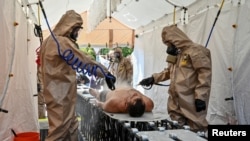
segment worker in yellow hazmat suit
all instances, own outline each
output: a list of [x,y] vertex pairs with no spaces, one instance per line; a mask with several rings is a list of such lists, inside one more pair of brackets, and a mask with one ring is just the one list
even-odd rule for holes
[[177,26],[173,25],[172,26],[163,27],[162,35],[162,39],[163,43],[167,45],[167,51],[168,55],[167,57],[168,67],[159,73],[155,73],[150,77],[143,79],[139,84],[147,87],[156,83],[170,79],[169,95],[168,102],[168,112],[172,120],[178,121],[180,125],[188,124],[191,130],[196,131],[206,131],[208,124],[206,118],[207,112],[207,108],[209,99],[211,83],[211,70],[212,68],[210,50],[201,45],[195,43],[190,40],[185,33],[180,30]]
[[80,15],[73,10],[69,10],[62,16],[60,20],[55,27],[52,34],[42,43],[41,50],[40,58],[41,62],[41,69],[43,88],[43,94],[45,101],[47,109],[49,125],[49,129],[48,134],[46,141],[77,141],[77,137],[78,121],[75,112],[76,98],[77,94],[77,90],[76,71],[72,67],[74,66],[67,64],[70,62],[66,62],[60,54],[58,50],[58,46],[55,40],[53,34],[60,45],[60,51],[65,52],[68,48],[74,53],[74,57],[76,57],[85,64],[89,64],[91,66],[98,66],[102,68],[103,72],[99,69],[96,70],[96,75],[99,77],[105,77],[108,86],[114,88],[115,77],[108,72],[107,68],[94,60],[91,59],[91,57],[79,50],[76,42],[79,30],[82,28],[83,21]]

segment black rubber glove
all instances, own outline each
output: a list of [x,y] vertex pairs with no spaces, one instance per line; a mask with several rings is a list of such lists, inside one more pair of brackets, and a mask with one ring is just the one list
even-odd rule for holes
[[147,78],[146,78],[140,81],[139,84],[143,86],[148,86],[146,87],[153,85],[154,83],[154,78],[153,77],[149,77]]
[[202,100],[198,99],[195,99],[195,103],[196,111],[199,112],[203,110],[206,110],[206,102]]
[[114,76],[109,72],[108,72],[105,78],[107,85],[109,88],[109,89],[114,90],[115,90],[115,84],[116,80],[115,76]]

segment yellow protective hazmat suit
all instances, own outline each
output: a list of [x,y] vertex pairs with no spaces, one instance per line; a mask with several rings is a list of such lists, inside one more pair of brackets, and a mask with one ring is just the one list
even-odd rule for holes
[[199,99],[205,101],[207,106],[209,98],[210,93],[211,81],[211,68],[212,70],[211,62],[211,58],[210,51],[206,48],[198,44],[192,42],[180,29],[173,25],[174,26],[170,26],[164,27],[162,33],[162,37],[163,43],[167,42],[175,45],[179,52],[177,56],[177,60],[175,64],[169,63],[167,68],[161,72],[153,74],[154,82],[155,83],[163,81],[170,79],[169,95],[168,102],[168,112],[172,120],[176,120],[181,124],[188,124],[193,131],[206,131],[208,123],[206,119],[207,109],[199,112],[196,111],[195,104],[195,99]]
[[[109,52],[109,57],[110,57],[112,61],[110,62],[109,69],[110,73],[114,75],[116,78],[116,84],[119,85],[127,85],[132,86],[133,72],[133,66],[131,60],[129,58],[125,58],[122,53],[122,49],[118,47],[115,48]],[[119,53],[120,54],[120,58],[118,60],[115,56],[115,53]]]
[[[77,141],[77,135],[78,121],[75,112],[76,99],[77,93],[77,89],[76,72],[66,62],[59,54],[57,45],[54,39],[50,36],[42,43],[41,50],[41,54],[40,58],[41,62],[41,68],[43,87],[43,94],[47,108],[48,117],[49,125],[49,131],[47,136],[46,141]],[[88,56],[77,48],[76,41],[69,37],[75,27],[80,27],[83,23],[82,17],[73,10],[69,10],[62,16],[60,20],[54,28],[53,32],[57,40],[60,45],[60,49],[62,53],[69,48],[79,60],[92,66],[97,65],[103,68],[104,72],[106,73],[109,71],[104,66],[97,62],[93,60]],[[104,77],[104,76],[98,68],[97,71],[97,76]]]

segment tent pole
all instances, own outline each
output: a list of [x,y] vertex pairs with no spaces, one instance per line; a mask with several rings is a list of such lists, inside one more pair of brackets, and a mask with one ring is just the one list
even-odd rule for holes
[[219,16],[224,3],[224,0],[222,0],[222,2],[219,9],[217,13],[217,15],[214,21],[213,25],[209,34],[208,40],[207,41],[205,46],[206,48],[210,39],[211,35],[216,23]]
[[165,1],[167,2],[175,7],[181,7],[183,6],[179,6],[168,0]]
[[174,10],[173,14],[174,12],[173,17],[173,25],[175,25],[175,21],[176,13],[176,6],[174,6]]

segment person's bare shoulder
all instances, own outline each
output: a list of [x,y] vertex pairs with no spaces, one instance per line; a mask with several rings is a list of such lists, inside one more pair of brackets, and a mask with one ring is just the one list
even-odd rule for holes
[[120,88],[116,88],[114,91],[110,91],[108,95],[109,98],[117,99],[115,98],[119,99],[123,99],[129,96],[129,92],[130,88],[126,87],[118,87]]
[[122,113],[126,112],[126,105],[124,100],[123,99],[119,99],[116,97],[112,97],[110,98],[104,103],[103,108],[104,111],[112,113]]

